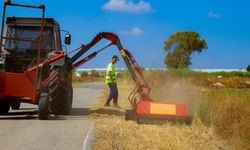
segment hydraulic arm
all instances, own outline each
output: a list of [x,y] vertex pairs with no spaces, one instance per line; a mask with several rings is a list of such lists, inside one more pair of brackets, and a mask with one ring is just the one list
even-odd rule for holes
[[[104,32],[97,34],[95,38],[89,43],[86,45],[82,45],[78,48],[66,54],[60,51],[56,52],[55,56],[27,70],[27,72],[31,72],[36,69],[43,66],[48,65],[64,57],[70,53],[74,51],[79,50],[77,53],[67,60],[65,64],[60,68],[64,69],[65,68],[69,70],[72,70],[81,65],[92,59],[99,53],[110,46],[113,45],[117,46],[118,49],[128,69],[128,70],[131,74],[132,78],[136,84],[137,86],[141,88],[137,88],[141,90],[144,88],[148,89],[148,93],[149,95],[150,88],[148,84],[143,76],[142,71],[138,64],[130,52],[122,47],[121,43],[118,36],[116,34],[107,32]],[[111,43],[99,50],[78,61],[77,60],[102,39],[106,39],[110,41]],[[138,77],[136,73],[139,75],[144,83],[142,84],[141,85],[140,80]],[[45,79],[44,84],[44,85],[48,84]],[[52,74],[49,79],[54,76]]]

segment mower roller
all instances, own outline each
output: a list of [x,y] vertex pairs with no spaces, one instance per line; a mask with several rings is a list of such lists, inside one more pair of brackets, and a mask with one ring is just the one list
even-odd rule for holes
[[[117,47],[135,84],[135,88],[128,97],[138,122],[142,119],[148,118],[169,119],[173,119],[188,120],[188,114],[187,106],[183,104],[168,104],[158,103],[149,96],[151,89],[143,75],[143,71],[129,51],[123,48],[119,38],[116,34],[108,32],[102,32],[98,34],[87,44],[79,47],[69,52],[63,52],[60,36],[60,28],[58,23],[52,18],[44,18],[45,9],[45,5],[34,6],[15,4],[11,3],[10,0],[6,0],[4,4],[0,43],[0,114],[7,114],[10,107],[18,109],[21,102],[24,102],[38,105],[38,115],[39,119],[48,119],[49,114],[67,115],[70,111],[72,106],[72,91],[73,93],[71,78],[72,78],[71,71],[81,65],[91,60],[99,53],[105,49],[113,45]],[[11,6],[42,9],[42,18],[24,18],[8,17],[6,23],[6,31],[4,37],[4,27],[6,7]],[[110,40],[110,44],[84,58],[80,58],[102,39]],[[65,37],[65,44],[70,44],[71,36],[67,33]],[[77,52],[74,54],[70,53]]]

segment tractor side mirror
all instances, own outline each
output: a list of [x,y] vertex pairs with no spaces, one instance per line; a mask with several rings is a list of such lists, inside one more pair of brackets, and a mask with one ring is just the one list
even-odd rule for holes
[[70,45],[71,43],[71,35],[70,34],[66,34],[65,37],[65,44]]

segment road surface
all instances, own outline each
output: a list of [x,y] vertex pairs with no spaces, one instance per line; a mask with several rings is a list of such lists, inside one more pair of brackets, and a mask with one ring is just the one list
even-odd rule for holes
[[86,84],[79,84],[74,87],[74,91],[73,106],[72,110],[69,116],[50,116],[50,120],[37,120],[37,106],[28,104],[21,104],[21,109],[17,111],[10,111],[9,115],[5,116],[0,116],[0,150],[67,150],[84,150],[91,149],[91,142],[93,137],[94,129],[94,124],[89,118],[88,108],[93,104],[97,103],[99,95],[100,97],[105,85],[102,83],[90,83]]

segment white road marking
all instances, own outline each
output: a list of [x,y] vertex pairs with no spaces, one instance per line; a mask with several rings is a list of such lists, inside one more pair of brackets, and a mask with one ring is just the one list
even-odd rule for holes
[[91,133],[93,129],[93,125],[94,123],[92,121],[91,126],[91,127],[89,131],[88,131],[86,136],[84,140],[83,150],[86,150],[88,140],[89,140],[90,133]]

